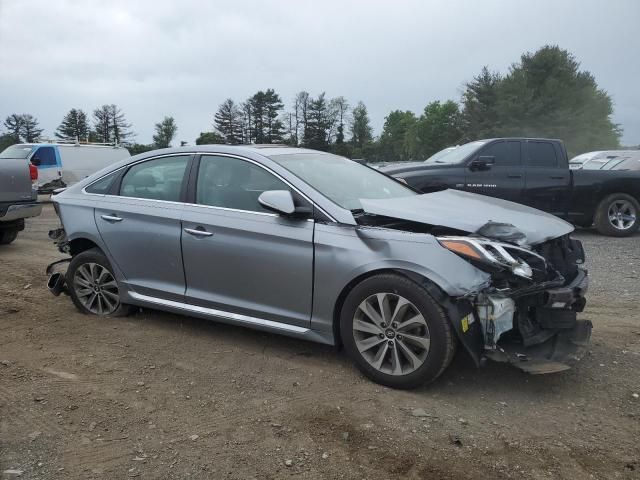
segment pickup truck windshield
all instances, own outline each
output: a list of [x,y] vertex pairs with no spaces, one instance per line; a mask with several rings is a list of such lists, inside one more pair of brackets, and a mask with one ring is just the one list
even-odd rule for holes
[[482,141],[476,141],[468,143],[458,147],[449,147],[444,149],[433,155],[424,162],[427,163],[455,164],[459,163],[472,153],[478,150],[488,142],[488,140],[484,140]]
[[32,151],[34,147],[30,145],[14,145],[10,146],[0,153],[0,158],[22,159],[26,159]]
[[273,155],[269,157],[329,199],[343,208],[350,210],[358,210],[363,209],[359,199],[383,199],[413,196],[416,192],[384,174],[346,158],[330,154],[308,154],[291,154]]

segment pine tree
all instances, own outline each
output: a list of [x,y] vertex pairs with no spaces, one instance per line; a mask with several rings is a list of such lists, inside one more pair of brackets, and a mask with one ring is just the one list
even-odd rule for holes
[[243,143],[243,114],[233,100],[229,98],[220,105],[214,117],[214,125],[216,129],[225,139],[227,144],[236,144]]
[[283,122],[278,118],[284,106],[280,97],[272,88],[265,91],[259,91],[245,102],[245,107],[248,111],[250,130],[251,128],[251,141],[260,144],[265,144],[279,143],[283,141],[284,129]]
[[156,133],[153,135],[153,139],[154,143],[157,148],[168,148],[175,137],[177,130],[177,126],[173,117],[169,117],[165,116],[163,120],[159,123],[155,124],[155,129]]
[[16,143],[21,141],[21,137],[23,129],[23,124],[24,122],[23,115],[13,113],[5,118],[4,126],[7,130],[7,135],[14,139]]
[[79,109],[73,108],[64,117],[61,123],[58,127],[55,133],[56,137],[63,139],[70,139],[83,140],[88,138],[89,134],[89,128],[86,113]]
[[324,92],[315,99],[312,99],[308,105],[308,110],[306,126],[303,139],[303,145],[308,148],[325,151],[328,150],[328,132],[329,128],[328,107]]
[[127,123],[124,114],[114,103],[110,105],[104,105],[94,110],[94,128],[96,136],[99,142],[110,143],[121,143],[126,141],[133,135],[130,129],[131,125]]
[[466,89],[463,94],[462,99],[463,110],[462,117],[463,128],[465,133],[465,138],[469,140],[494,137],[500,129],[498,106],[498,90],[502,79],[498,73],[492,73],[485,65],[479,75],[474,77],[473,81],[466,84]]
[[366,106],[361,100],[353,110],[350,128],[352,136],[351,138],[351,142],[354,147],[361,149],[367,144],[372,141],[372,130]]
[[23,121],[22,128],[22,133],[21,135],[25,142],[30,143],[38,141],[43,131],[44,130],[38,127],[38,122],[36,118],[29,114],[23,114],[22,117]]

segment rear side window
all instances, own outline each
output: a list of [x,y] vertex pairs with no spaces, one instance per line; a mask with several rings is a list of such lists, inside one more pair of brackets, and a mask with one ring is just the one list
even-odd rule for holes
[[148,199],[180,202],[180,194],[186,169],[189,159],[189,155],[158,158],[134,165],[123,176],[120,188],[120,196]]
[[116,177],[118,176],[119,172],[114,172],[110,174],[95,182],[89,186],[85,188],[86,193],[99,194],[107,194],[109,191]]
[[520,166],[521,162],[520,147],[520,142],[516,141],[501,141],[492,144],[484,148],[479,154],[479,156],[493,156],[495,160],[494,166]]
[[40,147],[34,154],[32,158],[41,160],[39,166],[42,167],[49,166],[53,166],[57,165],[55,152],[54,147]]
[[288,186],[278,178],[264,169],[249,162],[235,158],[210,156],[202,156],[199,170],[196,191],[196,200],[198,204],[241,210],[257,212],[269,212],[260,205],[258,198],[263,191],[274,190],[289,190]]
[[546,142],[527,142],[527,165],[531,167],[558,167],[558,162],[554,146],[550,143]]

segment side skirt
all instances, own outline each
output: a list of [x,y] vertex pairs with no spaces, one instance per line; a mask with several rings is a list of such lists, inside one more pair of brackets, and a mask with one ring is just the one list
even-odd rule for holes
[[184,315],[219,321],[223,323],[242,326],[264,331],[302,339],[323,344],[334,345],[335,341],[331,332],[322,332],[298,326],[250,316],[204,307],[149,296],[130,291],[128,295],[135,305],[165,310]]

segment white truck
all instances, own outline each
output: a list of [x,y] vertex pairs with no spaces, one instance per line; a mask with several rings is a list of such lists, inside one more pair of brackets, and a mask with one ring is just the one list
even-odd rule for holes
[[50,193],[53,189],[69,186],[105,167],[130,156],[128,149],[116,145],[94,144],[84,144],[76,142],[61,142],[51,143],[25,143],[12,145],[3,151],[0,155],[6,158],[14,157],[21,158],[37,166],[39,175],[37,185],[39,193]]

